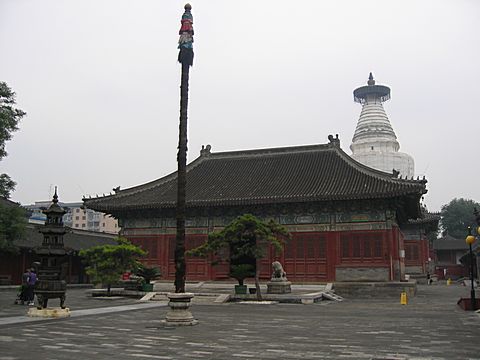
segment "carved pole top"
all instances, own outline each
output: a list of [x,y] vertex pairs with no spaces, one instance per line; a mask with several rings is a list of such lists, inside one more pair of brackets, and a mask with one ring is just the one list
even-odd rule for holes
[[178,61],[183,64],[189,66],[193,65],[193,59],[194,55],[193,50],[193,37],[194,33],[193,26],[193,17],[191,13],[191,6],[188,2],[184,7],[185,11],[182,16],[181,23],[181,27],[179,32],[180,38],[179,36],[178,46],[179,50]]

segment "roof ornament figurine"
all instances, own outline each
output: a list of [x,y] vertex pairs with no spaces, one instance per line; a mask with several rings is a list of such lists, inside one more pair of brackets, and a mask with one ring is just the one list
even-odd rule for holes
[[340,147],[340,140],[338,135],[337,133],[335,139],[332,134],[328,135],[328,139],[331,145],[333,146]]
[[180,37],[179,38],[178,47],[179,51],[178,60],[181,64],[192,66],[193,64],[194,53],[193,50],[193,37],[194,33],[193,26],[193,17],[191,11],[192,6],[188,2],[184,7],[185,11],[182,17],[181,22],[181,27],[179,33]]

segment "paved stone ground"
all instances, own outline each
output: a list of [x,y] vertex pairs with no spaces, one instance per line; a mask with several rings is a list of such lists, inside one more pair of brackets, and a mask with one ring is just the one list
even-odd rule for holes
[[[161,323],[168,309],[164,306],[112,313],[99,313],[63,319],[0,326],[0,360],[27,359],[240,359],[340,359],[480,359],[480,315],[473,312],[465,312],[456,306],[456,300],[461,296],[469,296],[468,288],[456,285],[449,286],[440,284],[432,286],[419,286],[418,296],[409,300],[409,305],[400,305],[399,299],[348,299],[342,303],[324,302],[311,305],[281,304],[267,305],[239,304],[231,303],[218,305],[211,302],[196,305],[192,308],[195,317],[201,322],[196,327],[169,328]],[[8,292],[0,292],[0,305],[4,305],[3,299]],[[73,307],[75,295],[72,291],[69,295]],[[111,300],[110,306],[119,304]]]
[[[67,289],[66,306],[72,309],[85,309],[132,304],[136,303],[136,299],[130,298],[121,298],[115,297],[111,299],[103,298],[105,299],[95,298],[88,295],[88,289],[81,288],[79,289]],[[0,291],[0,318],[4,317],[17,316],[23,315],[27,313],[29,306],[25,305],[14,305],[14,302],[17,296],[17,291],[13,290],[8,290]],[[59,307],[59,299],[50,299],[48,305],[54,307]]]

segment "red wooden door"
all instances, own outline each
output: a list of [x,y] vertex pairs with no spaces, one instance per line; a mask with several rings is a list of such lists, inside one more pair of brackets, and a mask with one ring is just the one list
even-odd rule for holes
[[328,274],[327,259],[327,238],[326,234],[320,233],[294,233],[291,240],[286,243],[284,257],[285,255],[284,266],[288,279],[294,281],[325,281],[329,278]]

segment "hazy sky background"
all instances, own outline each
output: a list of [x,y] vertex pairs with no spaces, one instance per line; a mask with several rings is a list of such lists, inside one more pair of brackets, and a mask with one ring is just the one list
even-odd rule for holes
[[[424,200],[430,210],[436,210],[456,196],[480,200],[480,0],[320,1],[192,0],[195,35],[195,60],[190,75],[189,132],[189,162],[198,156],[202,144],[211,144],[213,152],[245,149],[326,143],[328,134],[339,134],[342,148],[348,153],[361,108],[353,99],[352,90],[366,84],[369,72],[373,72],[377,83],[391,86],[393,98],[384,105],[401,146],[400,150],[415,157],[415,174],[427,177],[429,191]],[[0,172],[6,172],[19,184],[11,199],[26,204],[50,198],[57,184],[61,201],[80,201],[83,195],[109,193],[116,185],[126,188],[153,180],[176,170],[176,157],[178,138],[180,65],[176,62],[178,33],[185,0],[125,0],[0,0],[0,76],[17,94],[17,105],[28,113],[6,148],[9,154],[0,164]]]

